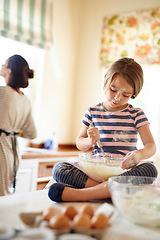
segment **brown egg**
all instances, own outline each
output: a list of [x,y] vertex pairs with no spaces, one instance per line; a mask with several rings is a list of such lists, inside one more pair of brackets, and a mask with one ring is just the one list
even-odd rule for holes
[[43,219],[48,221],[54,216],[61,213],[62,212],[60,208],[56,207],[53,207],[53,206],[43,211],[42,215]]
[[73,222],[73,226],[79,228],[83,228],[90,229],[91,227],[91,219],[89,215],[84,213],[79,213],[74,217]]
[[94,214],[94,210],[91,204],[86,203],[84,204],[83,204],[79,211],[80,213],[84,213],[89,215],[90,217],[91,218],[92,218]]
[[91,224],[92,228],[97,229],[102,229],[110,226],[109,219],[108,217],[101,213],[98,214],[93,216],[91,220]]
[[70,228],[70,222],[69,218],[68,218],[63,214],[62,213],[57,215],[56,215],[49,220],[49,222],[48,226],[53,229],[60,230],[58,229],[63,229]]
[[63,212],[69,219],[73,220],[73,219],[77,214],[78,212],[75,207],[71,205],[66,205],[68,206],[64,207]]

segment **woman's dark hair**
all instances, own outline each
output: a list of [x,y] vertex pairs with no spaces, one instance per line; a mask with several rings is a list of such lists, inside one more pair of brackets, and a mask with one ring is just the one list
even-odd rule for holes
[[28,79],[34,77],[34,71],[31,69],[29,69],[29,66],[27,62],[22,56],[18,55],[14,55],[8,58],[8,64],[7,68],[11,69],[12,73],[11,72],[11,77],[8,83],[8,85],[16,89],[20,88],[24,88],[28,87]]

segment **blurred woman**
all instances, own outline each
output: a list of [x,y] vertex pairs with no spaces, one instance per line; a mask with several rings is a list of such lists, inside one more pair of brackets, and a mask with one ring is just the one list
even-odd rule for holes
[[18,153],[17,136],[32,139],[36,137],[36,129],[34,121],[31,112],[31,106],[29,100],[20,89],[23,88],[27,88],[29,84],[28,79],[34,77],[34,70],[30,69],[28,63],[22,56],[18,55],[14,55],[9,57],[3,65],[0,71],[0,75],[4,77],[5,79],[6,86],[0,86],[0,196],[8,195],[15,192],[16,182],[16,176],[19,165],[20,158],[20,154]]

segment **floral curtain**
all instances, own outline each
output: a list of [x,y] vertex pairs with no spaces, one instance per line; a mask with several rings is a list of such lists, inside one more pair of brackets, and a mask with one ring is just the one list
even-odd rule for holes
[[104,17],[103,22],[102,34],[101,45],[100,57],[101,65],[106,68],[113,62],[121,57],[131,57],[141,64],[145,64],[160,63],[160,8],[156,8],[154,9],[150,9],[142,10],[111,16]]

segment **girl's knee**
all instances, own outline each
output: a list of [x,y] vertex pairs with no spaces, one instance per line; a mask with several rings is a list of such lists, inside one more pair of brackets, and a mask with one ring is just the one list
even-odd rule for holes
[[144,174],[145,172],[146,177],[157,177],[158,175],[158,171],[154,164],[150,163],[146,163],[148,162],[141,164],[137,166],[141,172],[142,171]]
[[55,180],[58,181],[60,176],[62,175],[67,168],[67,165],[63,162],[59,162],[55,164],[52,171],[52,175]]
[[158,171],[155,165],[151,163],[145,163],[148,164],[148,165],[151,170],[151,177],[157,177],[158,175]]
[[154,164],[150,163],[146,163],[148,162],[141,164],[140,164],[137,166],[132,168],[132,169],[125,172],[120,175],[125,176],[135,176],[148,177],[152,177],[156,178],[158,176],[158,172],[157,169]]
[[71,164],[67,162],[58,162],[60,163],[56,163],[53,169],[52,173],[53,177],[56,181],[57,182],[62,183],[78,188],[84,188],[87,180],[88,178],[88,176],[80,170]]

